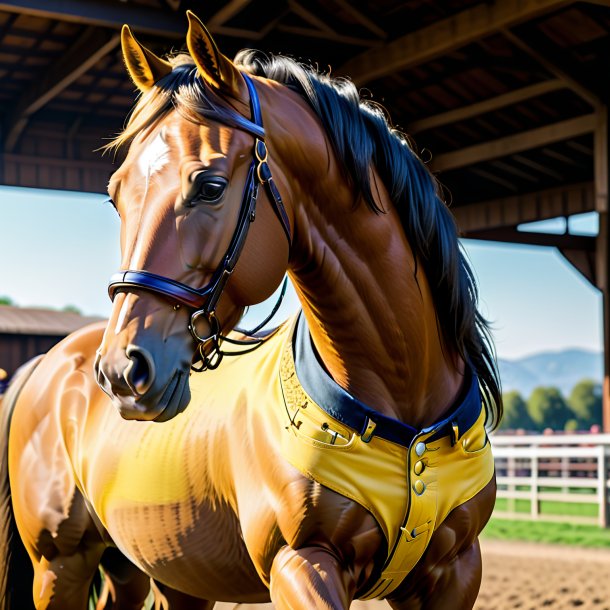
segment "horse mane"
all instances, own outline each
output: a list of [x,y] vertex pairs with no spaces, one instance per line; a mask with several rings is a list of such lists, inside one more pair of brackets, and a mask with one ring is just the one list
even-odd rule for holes
[[[299,93],[317,114],[329,138],[346,179],[350,181],[357,197],[362,197],[372,212],[383,213],[375,201],[369,170],[374,166],[387,189],[417,261],[421,263],[429,283],[436,309],[439,328],[444,340],[473,368],[479,379],[490,429],[498,426],[503,410],[499,375],[488,321],[478,312],[478,291],[474,275],[459,242],[455,221],[443,199],[439,183],[412,148],[406,135],[394,128],[380,105],[361,99],[354,84],[346,79],[334,78],[284,56],[268,56],[252,50],[238,52],[234,62],[243,71],[281,83]],[[139,100],[124,131],[105,148],[117,148],[174,108],[190,121],[199,122],[202,116],[230,124],[234,123],[225,103],[198,78],[192,59],[185,53],[169,59],[174,69]]]

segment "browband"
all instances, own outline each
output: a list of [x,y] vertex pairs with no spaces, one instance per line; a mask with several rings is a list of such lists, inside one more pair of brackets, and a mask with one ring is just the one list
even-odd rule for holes
[[264,141],[265,133],[262,122],[260,102],[254,85],[248,74],[242,73],[249,92],[252,121],[232,111],[228,111],[235,126],[255,136],[254,158],[249,169],[244,189],[238,222],[226,254],[221,263],[206,286],[197,289],[172,279],[143,270],[124,270],[112,275],[108,287],[109,296],[112,300],[117,292],[133,289],[145,290],[162,295],[175,302],[197,310],[203,309],[208,313],[213,311],[228,279],[237,263],[245,242],[250,224],[254,219],[259,183],[266,186],[273,209],[280,222],[290,245],[292,240],[289,218],[279,192],[274,182],[268,163],[268,152]]

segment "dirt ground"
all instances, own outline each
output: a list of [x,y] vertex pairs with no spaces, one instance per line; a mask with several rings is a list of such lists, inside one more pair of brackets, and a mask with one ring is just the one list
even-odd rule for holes
[[[610,551],[516,542],[483,541],[482,545],[484,560],[483,582],[475,610],[510,610],[514,609],[529,610],[559,610],[577,608],[595,610],[610,610]],[[272,605],[249,605],[217,604],[214,610],[272,610]],[[384,602],[354,602],[351,610],[386,610],[389,606]]]

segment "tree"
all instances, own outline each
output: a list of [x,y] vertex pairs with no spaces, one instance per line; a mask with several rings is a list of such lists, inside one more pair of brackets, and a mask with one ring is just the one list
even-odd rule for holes
[[551,428],[555,430],[563,430],[567,422],[574,417],[574,414],[566,402],[558,388],[554,387],[539,387],[534,389],[528,401],[528,411],[537,429],[541,431],[546,428]]
[[590,379],[584,379],[574,386],[567,402],[576,416],[579,426],[583,429],[588,429],[595,424],[601,424],[602,420],[602,385]]
[[81,315],[81,313],[80,309],[73,305],[67,305],[63,307],[62,311],[70,313],[75,313]]
[[0,305],[13,305],[14,303],[10,297],[6,296],[0,296]]
[[503,394],[504,413],[500,428],[504,430],[515,430],[519,429],[530,430],[535,429],[536,427],[527,409],[527,405],[519,392],[515,391],[510,391]]

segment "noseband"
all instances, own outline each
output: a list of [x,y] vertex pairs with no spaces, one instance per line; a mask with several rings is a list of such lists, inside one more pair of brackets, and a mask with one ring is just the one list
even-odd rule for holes
[[[279,192],[273,180],[268,163],[268,157],[259,99],[253,83],[248,74],[242,74],[249,92],[252,121],[236,113],[231,113],[232,125],[254,136],[253,158],[248,171],[236,227],[226,253],[210,280],[203,288],[197,289],[172,279],[142,270],[124,270],[111,275],[108,290],[111,301],[118,292],[128,292],[136,289],[158,294],[173,302],[176,309],[183,305],[192,311],[189,328],[197,344],[201,365],[193,368],[198,371],[217,368],[225,354],[244,353],[258,348],[264,340],[257,337],[246,341],[233,339],[222,335],[222,329],[216,313],[216,307],[229,278],[232,274],[242,252],[250,226],[254,220],[259,184],[265,185],[274,211],[280,221],[290,246],[291,242],[290,222]],[[263,327],[276,312],[286,290],[286,280],[279,300],[270,315],[253,330],[241,332],[252,335]],[[239,352],[223,352],[220,348],[222,340],[249,347]],[[202,336],[197,332],[196,323],[199,318],[204,318],[208,323],[210,330],[208,336]]]

